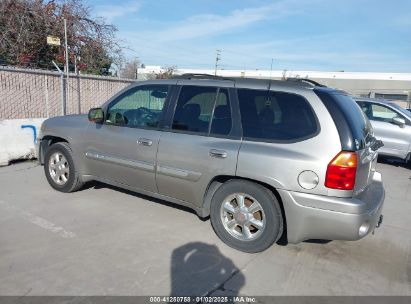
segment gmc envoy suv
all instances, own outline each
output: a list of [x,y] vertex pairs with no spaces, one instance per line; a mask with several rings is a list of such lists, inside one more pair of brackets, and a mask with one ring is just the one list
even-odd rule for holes
[[94,180],[120,187],[191,208],[201,217],[210,217],[213,229],[223,242],[236,249],[247,252],[261,252],[282,238],[291,244],[310,239],[343,240],[359,240],[381,224],[383,203],[385,194],[380,173],[376,172],[377,151],[381,144],[373,135],[373,129],[358,105],[344,92],[322,86],[307,80],[277,81],[237,78],[225,78],[206,75],[183,75],[172,79],[136,82],[113,97],[100,107],[91,109],[88,115],[74,115],[47,119],[42,125],[38,143],[39,162],[44,165],[45,175],[51,187],[62,192],[72,192],[80,189],[85,182]]

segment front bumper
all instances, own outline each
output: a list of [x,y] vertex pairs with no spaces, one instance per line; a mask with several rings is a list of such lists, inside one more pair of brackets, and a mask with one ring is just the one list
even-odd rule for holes
[[339,240],[357,240],[362,238],[372,231],[381,224],[382,219],[381,214],[385,197],[385,193],[381,179],[381,174],[375,171],[373,181],[360,195],[350,198],[341,198],[301,193],[283,190],[279,190],[285,210],[287,226],[287,237],[289,243],[298,243],[305,240],[312,239]]
[[44,163],[44,158],[46,150],[50,143],[50,141],[48,140],[42,140],[38,138],[36,144],[36,154],[37,162],[41,165],[45,164]]
[[41,139],[39,138],[36,139],[35,150],[35,156],[37,159],[40,164],[40,151]]

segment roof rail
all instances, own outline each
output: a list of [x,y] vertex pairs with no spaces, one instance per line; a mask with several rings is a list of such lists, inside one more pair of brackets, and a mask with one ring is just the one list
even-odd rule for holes
[[328,87],[315,81],[307,78],[294,78],[290,77],[285,80],[287,81],[301,82],[311,84],[312,86],[323,87]]
[[224,80],[232,80],[232,79],[214,75],[197,73],[184,73],[186,74],[179,75],[175,75],[171,78],[176,79],[185,79],[189,80],[194,79],[205,79]]

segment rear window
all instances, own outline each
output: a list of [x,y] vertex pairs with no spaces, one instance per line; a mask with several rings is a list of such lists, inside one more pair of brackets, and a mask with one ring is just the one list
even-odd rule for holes
[[363,149],[368,142],[372,141],[373,137],[371,124],[361,109],[353,99],[349,95],[336,91],[322,91],[316,88],[315,92],[319,96],[330,113],[335,123],[340,136],[342,146],[343,150],[349,150],[354,151]]
[[244,138],[268,141],[288,141],[293,142],[306,139],[311,137],[318,133],[318,127],[317,120],[311,107],[305,98],[299,95],[283,92],[267,91],[261,90],[239,89],[238,94],[243,132]]
[[229,135],[232,127],[231,110],[229,102],[229,94],[227,89],[211,87],[183,86],[178,99],[174,116],[172,129],[176,130],[207,134],[221,136]]

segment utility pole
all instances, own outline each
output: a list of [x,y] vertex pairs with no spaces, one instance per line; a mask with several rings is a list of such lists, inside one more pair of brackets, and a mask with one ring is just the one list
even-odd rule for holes
[[68,20],[64,19],[64,23],[65,41],[65,46],[66,64],[66,88],[67,92],[66,95],[67,101],[69,98],[69,60],[68,47],[67,30],[67,21]]
[[407,107],[408,109],[411,108],[411,91],[405,91],[403,92],[407,94]]
[[216,55],[215,68],[215,76],[217,76],[218,63],[221,59],[221,50],[217,49],[216,51]]
[[81,114],[81,90],[80,77],[80,73],[77,67],[77,60],[78,58],[76,53],[75,56],[75,63],[74,61],[75,67],[75,71],[77,82],[77,94],[78,110],[78,114]]
[[53,60],[52,63],[56,68],[58,71],[60,75],[61,94],[61,113],[63,116],[66,115],[66,104],[64,78],[64,73]]
[[75,53],[74,62],[74,72],[76,75],[80,73],[78,73],[77,62],[77,56]]

